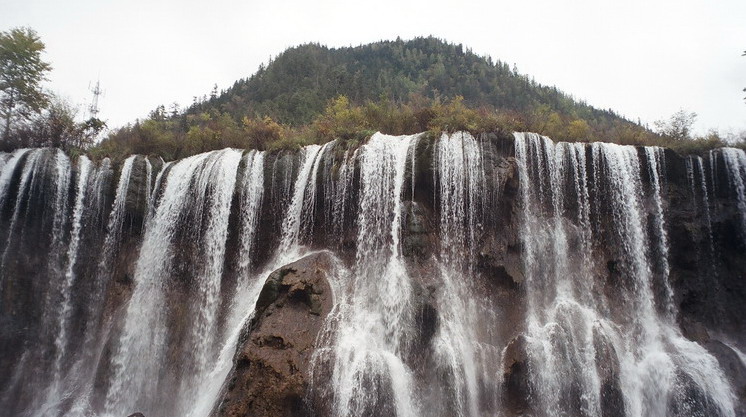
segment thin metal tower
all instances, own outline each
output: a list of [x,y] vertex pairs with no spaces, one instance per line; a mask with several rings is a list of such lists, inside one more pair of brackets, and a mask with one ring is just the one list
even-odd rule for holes
[[93,97],[90,107],[89,105],[89,110],[91,118],[97,118],[99,111],[98,105],[99,99],[103,92],[100,88],[100,82],[98,79],[94,87],[89,90],[93,93]]

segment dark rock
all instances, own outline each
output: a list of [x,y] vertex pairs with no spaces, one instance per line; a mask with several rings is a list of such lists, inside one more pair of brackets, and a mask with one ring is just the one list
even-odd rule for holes
[[406,202],[403,207],[403,216],[404,224],[402,242],[402,251],[404,256],[421,262],[427,259],[432,255],[436,240],[433,224],[433,213],[426,209],[423,203],[411,202]]
[[701,344],[709,343],[710,337],[707,329],[705,325],[689,317],[684,317],[681,321],[680,325],[683,335],[690,340],[695,341]]
[[527,341],[523,335],[519,335],[510,341],[505,350],[504,355],[503,382],[503,403],[510,412],[514,415],[520,415],[531,412],[531,399],[532,387],[529,372],[529,362],[527,348]]
[[597,370],[601,384],[601,411],[603,417],[620,417],[625,415],[624,396],[621,387],[619,376],[619,359],[616,351],[613,345],[606,335],[600,328],[596,327],[593,331],[593,342],[596,355],[596,362]]
[[246,325],[234,361],[234,367],[227,379],[227,384],[214,416],[311,416],[311,411],[304,402],[309,383],[309,369],[316,344],[317,337],[333,304],[333,294],[326,277],[334,266],[329,253],[317,253],[280,268],[268,277],[257,302],[254,318]]
[[732,348],[718,340],[711,339],[703,346],[717,359],[719,364],[732,386],[737,399],[736,404],[736,415],[740,417],[746,416],[746,365],[743,363],[738,355]]

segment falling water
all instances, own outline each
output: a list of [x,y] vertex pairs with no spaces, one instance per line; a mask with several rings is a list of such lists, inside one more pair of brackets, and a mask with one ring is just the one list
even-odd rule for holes
[[[111,279],[113,264],[119,251],[122,242],[121,238],[125,220],[125,209],[131,176],[136,155],[132,155],[123,162],[116,188],[113,204],[106,223],[106,231],[96,271],[96,279],[88,296],[88,304],[84,334],[85,338],[83,351],[87,353],[94,352],[100,352],[102,348],[99,331],[105,300],[105,293]],[[94,185],[94,193],[91,197],[95,202],[94,206],[102,204],[101,197],[104,192],[103,188],[106,182],[106,177],[111,169],[111,161],[107,158],[102,161]],[[83,360],[91,360],[87,356]]]
[[[67,253],[67,264],[60,289],[60,309],[58,310],[57,323],[58,332],[55,341],[55,353],[53,377],[54,385],[60,384],[62,375],[62,362],[65,356],[65,349],[68,343],[68,328],[73,307],[71,303],[71,293],[75,277],[74,270],[78,254],[83,216],[88,188],[88,183],[92,165],[88,157],[82,156],[78,160],[77,178],[75,190],[76,196],[72,216],[72,228]],[[59,396],[59,391],[54,393]],[[60,389],[56,387],[53,391]]]
[[402,258],[400,242],[402,207],[401,201],[407,165],[407,155],[418,136],[404,136],[394,137],[377,133],[360,149],[361,188],[356,263],[351,292],[339,296],[341,323],[334,343],[336,360],[333,369],[334,415],[339,416],[363,415],[376,412],[404,416],[418,415],[413,389],[413,375],[404,359],[411,336],[411,307],[412,287]]
[[[23,166],[14,209],[12,211],[12,217],[8,229],[7,238],[0,263],[0,285],[4,281],[8,254],[14,242],[14,233],[16,230],[19,219],[23,213],[22,206],[25,202],[24,197],[29,197],[44,167],[43,160],[45,150],[41,149],[37,149],[28,152],[28,157]],[[0,187],[4,188],[6,192],[9,186],[11,177],[17,164],[26,153],[23,150],[17,153],[18,157],[12,159],[7,164],[1,180],[0,178]]]
[[103,255],[100,263],[101,275],[109,275],[112,262],[121,242],[121,236],[125,218],[125,209],[134,162],[137,157],[136,155],[132,155],[125,160],[122,166],[116,190],[114,203],[109,218],[107,228],[107,233],[103,249]]
[[264,152],[258,151],[251,151],[244,156],[244,174],[240,184],[241,200],[241,219],[240,248],[238,274],[239,279],[244,279],[248,276],[251,267],[252,253],[263,195],[264,189]]
[[735,193],[738,209],[741,215],[741,229],[742,237],[746,243],[746,183],[744,179],[746,176],[746,151],[734,148],[722,148],[721,151],[727,169],[729,173],[728,177],[729,183]]
[[6,152],[0,152],[0,171],[1,173],[3,169],[5,164],[12,156],[13,155]]
[[664,214],[664,199],[662,189],[662,179],[665,175],[665,160],[664,149],[657,147],[645,147],[645,151],[651,186],[651,192],[653,199],[653,224],[655,232],[653,238],[656,242],[652,258],[659,263],[657,282],[661,282],[664,295],[663,308],[668,319],[673,321],[675,318],[675,309],[673,297],[673,291],[669,283],[670,266],[668,259],[669,248],[668,239]]
[[153,218],[145,234],[134,276],[135,288],[127,309],[124,327],[113,363],[114,376],[106,400],[105,412],[111,416],[121,409],[136,409],[148,410],[150,414],[169,414],[168,409],[175,406],[152,397],[149,393],[165,390],[161,364],[166,353],[167,331],[165,327],[164,288],[169,284],[168,277],[172,271],[173,237],[185,217],[190,218],[198,229],[187,230],[200,240],[201,259],[196,263],[197,269],[193,304],[196,310],[187,314],[193,315],[192,336],[181,350],[188,356],[183,359],[181,385],[175,394],[178,401],[189,401],[199,387],[199,383],[215,353],[211,348],[215,334],[215,324],[227,233],[230,204],[241,152],[228,149],[187,158],[175,164],[168,173],[167,182]]
[[8,155],[3,158],[3,164],[0,168],[0,207],[5,203],[5,199],[9,196],[8,189],[10,185],[12,177],[18,165],[29,152],[29,149],[19,149]]
[[[310,390],[321,390],[331,415],[464,416],[511,415],[507,387],[508,350],[522,344],[528,369],[524,379],[530,396],[524,416],[735,416],[735,394],[716,359],[701,345],[683,337],[675,319],[680,315],[671,283],[679,277],[669,246],[677,244],[675,217],[669,211],[669,196],[677,193],[662,148],[557,143],[535,134],[515,133],[516,184],[504,194],[507,205],[516,191],[514,211],[491,213],[501,175],[513,176],[510,153],[497,155],[491,139],[459,132],[430,140],[423,135],[391,136],[378,133],[359,148],[342,140],[279,153],[225,149],[164,164],[136,155],[124,160],[117,183],[113,184],[111,160],[95,162],[81,156],[73,168],[68,157],[58,150],[22,150],[0,155],[0,199],[1,279],[20,283],[16,268],[27,268],[19,253],[28,253],[38,269],[23,278],[38,297],[38,316],[7,376],[1,375],[0,407],[17,416],[146,415],[204,417],[212,412],[232,366],[233,355],[268,274],[325,243],[335,251],[336,273],[329,277],[335,304],[313,355],[318,371]],[[728,180],[714,199],[715,168],[708,180],[703,158],[689,158],[686,172],[713,255],[713,221],[722,222],[728,192],[741,216],[745,216],[746,153],[726,148],[709,156]],[[501,244],[516,252],[517,270],[504,275],[481,264]],[[499,225],[516,236],[490,241]],[[267,250],[265,238],[278,246],[269,259],[256,258]],[[409,256],[412,245],[422,245],[422,253]],[[508,268],[506,259],[497,259],[494,266]],[[0,320],[15,320],[0,309]],[[490,165],[502,156],[500,171]],[[520,316],[500,315],[513,308]],[[264,228],[280,238],[269,240]]]
[[282,225],[282,235],[277,254],[278,260],[278,264],[286,263],[290,260],[298,257],[301,231],[301,226],[302,218],[308,215],[307,213],[313,211],[313,203],[316,196],[306,191],[309,186],[309,180],[313,191],[315,192],[315,174],[318,167],[316,160],[318,155],[321,150],[321,146],[317,145],[307,145],[301,152],[301,157],[302,163],[294,184],[292,199],[284,217]]
[[156,202],[160,196],[161,191],[163,182],[162,179],[164,174],[168,172],[173,163],[174,162],[169,162],[163,164],[160,170],[156,176],[154,186],[152,192],[149,192],[148,211],[147,215],[146,228],[147,226],[147,222],[151,221],[155,213],[155,208]]
[[484,181],[480,144],[469,133],[458,133],[451,136],[443,134],[437,144],[436,153],[440,203],[440,234],[441,238],[440,273],[443,285],[439,293],[440,316],[439,329],[434,344],[439,363],[450,377],[450,392],[445,393],[444,409],[439,412],[445,414],[449,412],[459,416],[478,416],[479,406],[477,368],[476,356],[477,338],[475,334],[477,313],[473,302],[475,298],[469,284],[474,267],[476,247],[476,236],[481,193],[484,187]]
[[[54,151],[55,179],[54,211],[53,224],[53,242],[55,253],[58,257],[65,252],[63,247],[64,243],[64,236],[66,222],[68,219],[68,201],[67,197],[71,174],[71,167],[70,160],[66,154],[60,150]],[[59,265],[59,262],[54,262],[54,265]]]
[[344,155],[342,162],[338,171],[338,178],[334,183],[333,192],[329,193],[331,201],[330,207],[332,207],[331,214],[331,223],[334,236],[342,236],[344,229],[345,214],[350,202],[349,194],[352,190],[352,186],[355,168],[355,162],[357,159],[357,149],[351,153],[348,149]]
[[691,197],[697,215],[701,216],[702,222],[707,233],[706,239],[709,251],[704,257],[699,248],[698,251],[700,255],[700,263],[709,265],[709,272],[713,277],[717,275],[716,263],[717,257],[713,235],[711,211],[710,206],[710,200],[703,158],[699,156],[689,156],[686,160],[687,176],[691,191]]
[[707,182],[705,174],[703,161],[701,157],[697,156],[696,158],[700,182],[700,188],[702,197],[702,205],[705,216],[705,223],[708,234],[708,240],[713,266],[716,255],[714,244],[712,225],[712,221],[710,209],[710,201],[707,186]]
[[[613,239],[609,255],[616,259],[613,273],[617,275],[613,299],[603,300],[610,310],[585,302],[560,288],[573,286],[562,281],[590,278],[586,273],[571,273],[578,248],[566,245],[568,232],[582,224],[563,226],[569,219],[565,216],[558,222],[556,217],[563,212],[556,206],[547,212],[543,199],[561,191],[563,187],[541,190],[536,186],[545,176],[563,178],[551,171],[563,169],[560,164],[550,162],[557,148],[571,146],[563,143],[557,144],[533,134],[516,134],[516,156],[519,161],[523,210],[524,262],[530,294],[541,289],[552,296],[538,296],[530,308],[539,310],[527,315],[535,382],[544,413],[548,415],[600,415],[608,407],[623,407],[626,416],[687,415],[687,410],[669,410],[669,404],[681,402],[687,390],[695,389],[703,394],[701,399],[688,399],[687,406],[726,416],[734,416],[732,391],[716,360],[701,346],[682,337],[665,315],[657,313],[653,288],[655,276],[649,254],[649,244],[665,235],[657,206],[653,211],[653,236],[647,236],[647,220],[643,210],[644,194],[637,151],[632,147],[598,143],[592,144],[594,193],[602,192],[604,196],[594,208],[596,217],[610,216],[613,229],[596,239]],[[654,162],[656,150],[646,150],[651,176],[654,205],[658,205],[660,162]],[[616,404],[603,401],[602,385],[622,392]],[[550,283],[556,289],[548,292],[546,285]]]
[[[586,243],[593,233],[590,227],[588,181],[586,174],[585,150],[583,145],[562,143],[555,145],[548,139],[532,134],[516,134],[516,156],[519,164],[520,186],[523,218],[524,262],[528,299],[527,325],[532,374],[540,398],[538,408],[545,410],[547,415],[561,415],[565,413],[584,415],[600,415],[601,408],[600,389],[601,382],[595,370],[597,365],[593,350],[578,350],[576,346],[593,346],[597,339],[606,340],[607,323],[596,310],[603,310],[603,303],[589,297],[592,288],[588,279],[590,248]],[[566,181],[574,186],[569,190],[578,191],[576,212],[573,216],[564,194]],[[572,242],[582,242],[576,247]]]
[[336,146],[336,141],[332,141],[323,145],[314,159],[310,174],[306,181],[305,188],[306,188],[302,206],[303,210],[300,212],[301,216],[297,221],[300,231],[297,238],[299,240],[291,244],[291,247],[297,247],[300,240],[309,240],[313,231],[315,218],[316,199],[317,189],[317,182],[319,169],[323,162],[325,155],[329,154],[329,150]]

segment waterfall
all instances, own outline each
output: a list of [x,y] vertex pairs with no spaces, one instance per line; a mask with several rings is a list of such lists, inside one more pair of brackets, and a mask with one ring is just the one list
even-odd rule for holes
[[729,183],[735,193],[739,211],[741,215],[741,232],[744,242],[746,242],[746,180],[743,179],[746,177],[746,151],[734,148],[722,148],[721,151],[727,169],[729,174],[728,177]]
[[[314,207],[316,176],[318,168],[317,157],[323,147],[316,145],[307,145],[301,152],[302,163],[294,184],[292,199],[283,220],[281,241],[277,252],[278,264],[282,264],[298,257],[301,234],[302,219],[310,217]],[[309,193],[306,188],[310,188]]]
[[700,186],[703,211],[704,211],[704,220],[708,235],[708,241],[711,259],[711,263],[714,267],[714,263],[716,256],[713,235],[711,214],[710,209],[710,201],[707,186],[707,181],[704,169],[704,164],[702,158],[698,156],[696,157],[698,172],[700,180]]
[[[16,196],[15,206],[12,211],[12,216],[7,234],[7,238],[0,263],[0,284],[2,284],[7,269],[8,253],[13,244],[14,235],[19,219],[23,213],[22,207],[25,201],[24,197],[28,198],[34,189],[42,170],[44,169],[43,158],[45,151],[42,149],[37,149],[29,152],[28,158],[24,163]],[[5,188],[6,192],[10,182],[10,178],[13,174],[15,170],[15,166],[18,162],[27,153],[22,150],[18,154],[17,159],[9,161],[6,165],[2,180],[0,180],[0,187]],[[55,216],[55,220],[59,219],[59,216]]]
[[[105,234],[95,273],[96,278],[92,285],[92,289],[88,297],[86,320],[84,333],[85,337],[83,352],[89,353],[102,349],[99,330],[99,326],[105,301],[105,292],[109,285],[112,273],[112,266],[120,248],[122,232],[125,220],[125,207],[133,165],[137,156],[133,155],[127,158],[123,163],[115,191],[114,200],[106,222]],[[102,196],[105,192],[104,188],[107,182],[107,176],[111,170],[111,161],[107,158],[101,162],[93,187],[94,192],[91,196],[92,210],[103,213],[100,205],[105,204]],[[84,355],[83,361],[89,358]]]
[[[667,250],[660,191],[661,160],[656,149],[645,149],[652,184],[653,204],[652,228],[648,229],[643,200],[646,194],[641,180],[641,164],[635,148],[601,143],[592,144],[594,194],[597,198],[593,215],[601,219],[608,215],[612,221],[603,221],[611,229],[593,239],[612,240],[606,243],[614,262],[611,272],[615,276],[613,297],[593,305],[561,289],[572,286],[568,279],[588,280],[589,275],[572,260],[585,256],[576,247],[567,245],[569,232],[585,225],[573,223],[556,202],[567,201],[564,196],[555,197],[552,205],[545,200],[562,192],[563,187],[540,188],[543,178],[565,178],[563,162],[552,158],[560,155],[561,161],[573,163],[560,148],[584,145],[556,144],[535,134],[520,134],[516,136],[516,155],[521,173],[520,182],[523,211],[524,266],[527,272],[528,292],[542,294],[528,297],[534,300],[527,316],[533,373],[542,406],[538,408],[548,415],[599,415],[608,407],[623,407],[626,416],[688,415],[687,411],[669,409],[672,403],[679,402],[687,390],[698,390],[704,399],[689,399],[688,406],[724,416],[734,415],[731,389],[716,360],[701,346],[682,337],[665,315],[657,313],[653,291],[655,276],[650,248],[651,242],[666,254]],[[621,391],[621,402],[612,405],[602,397],[602,385]],[[596,294],[610,293],[602,290]]]
[[[152,219],[155,212],[155,204],[159,197],[163,182],[162,179],[164,174],[168,172],[173,163],[174,162],[168,162],[163,164],[160,170],[156,176],[154,186],[152,191],[153,192],[149,191],[149,195],[147,219],[146,223],[153,220]],[[150,180],[147,181],[150,183]]]
[[68,208],[68,203],[67,195],[69,187],[71,172],[70,158],[61,150],[56,150],[54,155],[55,175],[55,180],[56,188],[54,198],[53,238],[53,244],[55,247],[55,251],[58,256],[64,253],[63,242],[66,223],[68,216],[67,210]]
[[[141,411],[147,417],[220,415],[220,400],[235,387],[235,373],[261,364],[241,357],[264,316],[254,317],[256,303],[270,273],[317,250],[329,251],[330,314],[324,318],[308,313],[322,329],[309,356],[312,375],[289,372],[309,389],[303,403],[319,416],[391,415],[400,417],[573,416],[677,417],[700,416],[736,417],[743,406],[737,374],[744,347],[740,331],[706,321],[738,308],[742,259],[734,255],[746,233],[746,152],[730,147],[685,159],[663,148],[560,142],[532,133],[474,135],[459,131],[438,136],[373,134],[365,143],[343,139],[286,151],[222,149],[168,162],[136,154],[121,161],[82,156],[73,161],[59,149],[22,149],[0,155],[0,408],[5,414],[23,416],[122,416]],[[293,345],[259,347],[284,355]],[[261,388],[285,389],[281,378]],[[278,302],[273,308],[303,308]],[[251,392],[238,399],[251,402]]]
[[104,276],[109,273],[110,265],[121,242],[121,235],[124,224],[125,208],[133,166],[137,155],[132,155],[125,160],[122,166],[116,190],[114,203],[109,218],[107,228],[107,233],[103,249],[103,254],[100,265]]
[[67,253],[67,263],[60,290],[60,307],[57,317],[57,326],[58,330],[55,342],[55,355],[53,377],[54,385],[60,384],[62,376],[62,362],[65,356],[65,352],[68,342],[68,328],[73,307],[71,303],[71,293],[75,277],[75,268],[80,242],[82,223],[88,189],[88,185],[91,168],[91,161],[86,157],[82,156],[78,158],[77,180],[75,190],[75,199],[72,216],[72,228]]
[[349,194],[352,189],[355,167],[355,162],[357,159],[357,150],[351,152],[347,149],[344,154],[343,159],[338,171],[338,177],[328,194],[330,203],[326,207],[331,207],[330,222],[332,226],[332,232],[334,236],[342,236],[344,229],[345,214],[348,209],[350,201]]
[[417,136],[404,136],[394,137],[377,133],[361,149],[359,155],[361,182],[358,223],[359,228],[354,275],[349,292],[338,295],[341,319],[334,344],[335,349],[332,381],[334,394],[334,415],[339,416],[365,415],[375,411],[402,416],[415,416],[419,407],[414,398],[412,372],[404,360],[411,333],[411,285],[401,253],[400,240],[402,212],[402,200],[408,153]]
[[6,152],[0,152],[0,171],[1,173],[3,169],[5,164],[12,156],[13,155]]
[[173,371],[181,374],[181,383],[175,394],[177,403],[191,400],[215,353],[211,348],[214,342],[219,289],[224,259],[230,204],[241,152],[229,149],[190,157],[175,164],[169,171],[162,197],[159,201],[153,218],[145,233],[134,275],[135,287],[125,315],[125,322],[116,353],[112,361],[114,376],[106,398],[106,414],[113,415],[120,409],[146,409],[151,414],[171,414],[166,410],[179,406],[148,395],[166,387],[161,364],[167,349],[167,332],[165,317],[164,291],[169,285],[169,275],[173,272],[174,248],[172,244],[175,234],[180,232],[198,241],[200,245],[200,258],[196,265],[192,310],[183,313],[192,320],[192,333],[180,350],[185,356],[180,370]]
[[[527,324],[531,375],[538,391],[539,403],[536,408],[550,415],[561,415],[565,413],[581,415],[601,415],[600,380],[595,355],[591,349],[578,349],[579,346],[594,346],[598,339],[606,341],[609,325],[600,312],[605,310],[603,300],[594,300],[589,296],[597,290],[588,279],[590,247],[586,242],[574,248],[573,241],[588,242],[593,233],[590,227],[588,182],[585,159],[586,155],[584,145],[562,143],[555,145],[547,138],[532,134],[517,133],[515,146],[519,169],[522,218],[523,256],[528,301]],[[567,199],[564,193],[567,189],[583,191],[577,194],[577,208],[567,207]],[[565,186],[566,182],[573,185],[570,189]],[[570,208],[578,211],[574,214],[570,212]]]
[[[31,408],[41,408],[52,388],[48,378],[60,375],[44,375],[44,367],[47,362],[51,368],[56,368],[56,361],[49,359],[50,355],[61,354],[55,341],[59,298],[62,287],[63,263],[66,253],[65,240],[68,221],[68,195],[71,173],[70,159],[61,151],[42,149],[16,151],[7,160],[0,175],[0,207],[13,209],[6,212],[11,216],[6,228],[0,234],[5,242],[3,249],[0,270],[0,304],[2,311],[18,317],[24,322],[25,330],[3,335],[0,341],[4,345],[10,335],[13,345],[26,347],[12,374],[8,373],[9,382],[2,387],[0,403],[12,403],[26,384],[40,387],[36,391],[24,393]],[[17,186],[13,204],[8,197],[14,182]],[[18,295],[22,291],[32,292],[34,299]],[[44,218],[43,222],[35,222],[39,217]],[[18,261],[28,259],[28,265]],[[14,351],[7,354],[12,358]]]
[[467,133],[458,133],[450,136],[444,133],[438,141],[436,149],[438,191],[440,207],[440,234],[441,238],[440,269],[442,284],[438,303],[443,309],[440,316],[439,328],[434,344],[439,363],[451,377],[450,392],[445,394],[447,398],[444,402],[451,405],[445,408],[459,416],[474,416],[479,414],[477,366],[487,364],[478,364],[476,360],[477,339],[475,332],[478,317],[474,301],[473,290],[470,286],[475,259],[477,226],[482,193],[485,188],[480,145],[474,137]]
[[699,156],[690,156],[686,159],[687,177],[691,192],[692,201],[696,215],[700,217],[706,231],[706,237],[708,249],[706,254],[698,247],[699,264],[707,264],[707,273],[714,277],[717,276],[717,260],[718,256],[715,249],[710,202],[710,194],[708,190],[707,180],[703,158]]
[[0,166],[0,205],[5,204],[5,200],[8,196],[8,189],[13,175],[19,163],[23,161],[23,159],[30,151],[30,149],[19,149],[9,155],[5,155],[2,166]]
[[663,308],[669,320],[675,320],[675,309],[673,297],[673,291],[669,282],[670,267],[668,259],[669,247],[666,225],[664,214],[664,198],[662,190],[663,187],[662,180],[665,176],[665,157],[663,149],[658,147],[645,147],[646,158],[651,186],[651,192],[653,199],[653,224],[656,233],[653,237],[656,242],[655,249],[652,253],[652,258],[658,260],[658,282],[660,282],[664,293]]
[[244,174],[240,184],[241,202],[241,222],[240,245],[240,255],[238,269],[238,275],[240,280],[245,280],[249,274],[252,258],[252,252],[257,229],[264,189],[264,152],[258,151],[251,151],[244,156]]

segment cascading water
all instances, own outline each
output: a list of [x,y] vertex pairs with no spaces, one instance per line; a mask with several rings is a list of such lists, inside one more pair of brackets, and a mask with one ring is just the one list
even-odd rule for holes
[[400,242],[402,207],[401,202],[410,147],[416,141],[417,136],[392,137],[376,133],[360,150],[361,183],[358,224],[359,229],[353,282],[349,284],[349,290],[338,294],[340,323],[336,334],[332,382],[334,395],[333,413],[337,416],[349,416],[381,413],[408,416],[417,415],[419,406],[414,399],[412,372],[404,360],[411,337],[412,287],[402,258]]
[[[521,200],[524,271],[526,278],[528,305],[527,319],[528,347],[532,375],[540,401],[537,407],[548,415],[576,414],[581,415],[601,415],[600,382],[596,370],[596,361],[592,351],[579,347],[593,346],[596,338],[605,339],[609,324],[594,310],[604,310],[604,305],[591,296],[597,290],[589,278],[589,260],[592,256],[588,238],[592,237],[590,222],[586,153],[584,145],[560,143],[555,146],[549,139],[531,134],[516,134],[515,151],[519,166]],[[564,194],[565,190],[583,190],[577,196],[576,207],[567,207],[568,200]],[[579,247],[575,248],[573,242],[580,242]]]
[[[28,152],[28,158],[24,163],[14,208],[7,234],[7,241],[4,246],[0,268],[3,272],[7,270],[6,265],[8,253],[13,244],[14,233],[16,229],[19,218],[25,213],[22,209],[23,204],[28,202],[23,198],[32,193],[44,168],[43,159],[45,153],[44,150],[35,150]],[[7,189],[10,184],[10,178],[13,174],[17,163],[26,153],[21,150],[15,160],[10,161],[4,173],[2,183],[0,186]],[[0,275],[0,283],[2,283],[2,278]],[[53,218],[57,220],[59,216]]]
[[28,149],[20,149],[4,157],[2,166],[0,168],[0,203],[4,203],[5,199],[9,198],[8,188],[10,185],[13,174],[14,175],[16,168],[30,150]]
[[116,195],[108,222],[106,236],[103,249],[103,255],[100,263],[101,275],[106,275],[110,274],[111,264],[122,240],[121,236],[124,225],[125,217],[125,207],[134,163],[137,156],[133,155],[125,160],[122,166],[116,191]]
[[[302,162],[294,184],[292,199],[282,222],[282,235],[278,250],[278,264],[282,264],[298,257],[303,216],[308,216],[309,211],[313,211],[315,195],[315,176],[318,168],[317,157],[323,147],[316,145],[309,145],[301,150],[301,158]],[[307,192],[309,185],[311,189]]]
[[686,160],[687,176],[691,192],[691,196],[694,208],[695,214],[701,218],[706,234],[704,237],[706,239],[707,251],[703,253],[703,248],[698,248],[699,264],[706,264],[707,273],[711,276],[717,276],[716,264],[718,257],[715,248],[710,202],[710,193],[708,190],[708,181],[705,172],[705,165],[701,156],[689,156]]
[[253,248],[259,219],[258,215],[261,208],[261,204],[264,190],[264,152],[252,151],[244,156],[245,172],[240,185],[241,199],[241,219],[240,250],[238,270],[238,275],[240,279],[244,279],[249,275],[251,266]]
[[[535,134],[516,134],[516,156],[519,162],[523,211],[524,264],[527,272],[528,292],[538,294],[528,315],[529,340],[534,380],[542,405],[537,409],[548,415],[600,415],[611,407],[623,407],[626,416],[690,415],[695,410],[705,410],[710,415],[734,416],[733,394],[716,360],[701,346],[682,337],[667,318],[655,309],[656,302],[668,305],[669,299],[656,300],[653,294],[654,270],[650,257],[650,242],[665,242],[664,224],[661,220],[658,171],[654,149],[646,150],[654,197],[652,237],[647,235],[647,220],[644,214],[640,162],[635,148],[597,143],[592,144],[594,194],[600,203],[595,205],[593,215],[597,218],[609,217],[611,221],[600,220],[609,228],[600,235],[591,231],[592,241],[605,241],[615,261],[611,273],[615,275],[614,297],[593,305],[562,289],[574,286],[577,281],[588,281],[591,275],[579,272],[575,258],[589,256],[568,245],[568,231],[588,227],[572,220],[558,204],[549,204],[546,200],[567,201],[564,196],[556,196],[565,188],[552,184],[548,190],[536,186],[545,178],[566,178],[564,170],[567,163],[575,163],[560,148],[573,147],[583,149],[583,144],[556,144]],[[698,398],[686,397],[693,390],[700,393]],[[618,391],[613,402],[608,389]],[[609,293],[601,288],[596,294]]]
[[[152,220],[147,226],[134,276],[135,288],[127,309],[124,327],[112,362],[114,375],[106,399],[105,412],[114,416],[119,409],[135,409],[147,410],[149,415],[168,415],[177,410],[181,402],[190,402],[215,353],[210,348],[216,336],[216,319],[231,199],[241,153],[232,149],[190,157],[177,163],[169,171],[164,190]],[[164,375],[160,365],[168,353],[167,341],[165,290],[171,284],[175,247],[171,246],[177,231],[199,242],[201,258],[196,264],[193,300],[194,309],[182,313],[192,321],[192,335],[184,341],[180,351],[183,356],[181,369],[173,371],[182,375]],[[153,397],[147,393],[167,390],[166,385],[169,377],[182,382],[173,394],[176,398],[175,405]]]
[[721,148],[722,156],[725,162],[725,166],[729,173],[728,178],[730,184],[735,194],[739,212],[741,213],[742,238],[746,243],[746,182],[743,177],[746,177],[746,151],[734,148]]
[[53,370],[53,387],[51,391],[58,397],[62,375],[62,362],[65,356],[65,350],[68,344],[68,328],[73,306],[71,304],[71,293],[75,277],[75,266],[79,248],[83,214],[85,207],[88,185],[91,169],[91,162],[87,157],[81,156],[78,161],[76,188],[76,194],[72,216],[72,228],[67,253],[67,263],[60,289],[60,307],[57,317],[57,335],[55,341],[55,354]]
[[[744,342],[737,332],[722,336],[723,348],[692,330],[686,297],[698,297],[688,285],[698,272],[703,287],[717,287],[739,262],[714,252],[729,253],[729,219],[745,215],[746,154],[733,148],[686,160],[687,189],[678,190],[676,158],[655,147],[639,148],[607,144],[567,144],[525,132],[498,145],[488,135],[446,134],[431,140],[424,135],[390,136],[378,133],[360,147],[341,140],[288,152],[217,150],[170,163],[135,155],[119,163],[78,158],[74,165],[61,151],[30,148],[0,155],[0,249],[2,253],[0,321],[0,409],[19,416],[120,416],[142,411],[147,417],[222,415],[216,403],[230,381],[233,353],[250,335],[255,306],[269,273],[318,249],[331,249],[335,273],[328,275],[335,303],[317,340],[307,406],[325,410],[317,415],[476,416],[739,416],[735,385],[713,349],[728,349],[738,359]],[[680,249],[685,238],[703,245],[694,267],[682,270]],[[692,202],[683,212],[671,202],[685,193]],[[684,214],[691,220],[685,229],[675,222]]]
[[434,341],[434,346],[439,364],[450,378],[449,387],[443,394],[446,399],[440,401],[440,410],[430,412],[443,415],[474,416],[479,414],[478,366],[482,369],[486,364],[477,362],[477,350],[479,346],[475,332],[478,318],[474,303],[475,298],[470,284],[475,263],[477,225],[479,221],[480,196],[485,185],[484,180],[480,145],[476,139],[467,133],[458,133],[451,136],[444,134],[438,141],[436,150],[438,191],[440,207],[440,275],[442,282],[438,305],[442,306],[438,332]]
[[335,178],[334,173],[334,163],[331,159],[326,165],[325,180],[325,188],[324,192],[326,197],[325,206],[327,210],[325,218],[326,223],[331,226],[332,231],[332,235],[338,237],[343,235],[345,231],[345,222],[352,199],[349,194],[353,191],[353,184],[355,169],[355,162],[357,159],[357,149],[351,152],[348,148],[344,153]]
[[662,302],[666,317],[670,320],[674,320],[675,310],[673,296],[673,292],[669,283],[670,266],[668,260],[669,246],[664,215],[663,182],[665,170],[665,158],[663,149],[658,147],[644,147],[650,180],[651,191],[653,203],[653,225],[655,232],[653,237],[654,243],[654,248],[651,252],[651,259],[658,261],[656,266],[658,281],[663,289],[664,298]]

